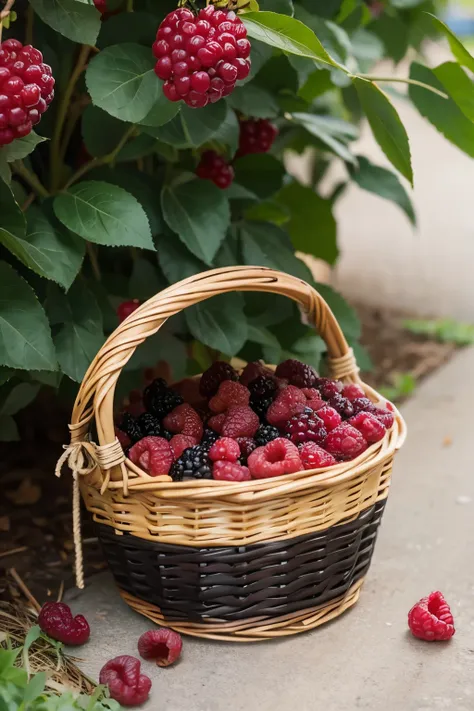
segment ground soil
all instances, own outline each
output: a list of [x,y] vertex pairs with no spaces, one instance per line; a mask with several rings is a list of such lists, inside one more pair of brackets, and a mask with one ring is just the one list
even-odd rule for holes
[[[71,478],[65,474],[61,480],[54,477],[54,467],[61,450],[61,442],[66,442],[68,413],[59,411],[51,414],[48,403],[40,403],[38,412],[30,414],[30,419],[21,424],[22,444],[3,444],[0,450],[0,484],[3,495],[0,501],[0,598],[11,599],[21,594],[8,572],[13,567],[40,603],[56,598],[61,589],[73,586],[73,551],[71,509]],[[366,381],[376,387],[391,385],[395,373],[410,373],[418,380],[436,369],[453,354],[455,347],[409,333],[402,327],[403,314],[382,309],[358,307],[363,327],[362,343],[368,350],[374,365],[374,371],[363,376]],[[87,516],[83,515],[83,534],[86,575],[89,576],[103,569],[106,565]],[[31,424],[31,420],[44,423],[40,438]]]

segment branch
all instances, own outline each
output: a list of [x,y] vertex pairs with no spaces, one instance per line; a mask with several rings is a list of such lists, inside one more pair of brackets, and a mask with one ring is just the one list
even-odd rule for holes
[[2,39],[3,24],[3,21],[9,16],[15,0],[7,0],[7,1],[3,9],[0,13],[0,43]]
[[85,174],[91,170],[102,165],[113,163],[119,152],[124,146],[135,130],[135,126],[131,125],[124,134],[115,148],[108,154],[99,158],[95,158],[82,166],[75,172],[66,184],[63,189],[66,190],[74,183]]
[[35,173],[27,168],[22,161],[16,161],[12,163],[12,167],[15,173],[16,173],[25,180],[35,192],[38,195],[42,197],[49,197],[50,194],[47,190],[43,185]]
[[449,96],[447,94],[432,86],[423,82],[416,80],[407,78],[389,77],[381,77],[369,75],[361,74],[359,75],[353,75],[355,78],[359,78],[368,80],[373,82],[402,83],[418,86],[427,90],[445,99],[449,99]]

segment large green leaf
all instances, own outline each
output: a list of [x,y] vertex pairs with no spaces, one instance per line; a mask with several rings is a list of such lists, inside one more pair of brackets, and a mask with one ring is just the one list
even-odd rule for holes
[[387,55],[397,63],[401,61],[407,52],[408,46],[408,27],[398,15],[390,15],[384,12],[373,24],[371,28],[383,42]]
[[49,325],[42,307],[39,303],[34,292],[26,281],[6,262],[0,262],[0,364],[21,370],[57,370],[57,361]]
[[141,45],[130,43],[125,43],[108,47],[95,56],[90,62],[86,74],[86,83],[93,103],[118,119],[135,123],[145,118],[161,95],[161,85],[154,72],[154,59],[149,49]]
[[413,206],[409,196],[400,181],[397,175],[383,167],[374,165],[365,156],[358,156],[358,168],[351,172],[352,179],[363,189],[395,203],[403,210],[414,226],[416,223],[416,218]]
[[349,341],[355,341],[359,339],[361,332],[361,327],[359,319],[355,311],[340,294],[331,287],[325,284],[318,283],[314,283],[314,286],[326,302],[336,318],[344,334]]
[[447,62],[433,69],[435,75],[441,82],[449,95],[464,113],[470,121],[474,122],[474,83],[463,68],[459,64],[452,62]]
[[[140,122],[143,126],[150,127],[160,127],[172,120],[179,112],[181,108],[181,102],[172,102],[167,99],[160,86],[160,92],[158,97],[154,103],[151,109],[144,118]],[[153,131],[149,133],[153,135]]]
[[341,119],[330,116],[323,116],[297,112],[292,115],[293,120],[303,127],[310,133],[318,139],[333,152],[344,160],[356,165],[356,159],[347,147],[347,143],[358,138],[358,130],[355,125]]
[[192,254],[175,234],[161,235],[157,240],[157,253],[160,266],[164,274],[170,283],[174,283],[205,270],[207,265]]
[[[446,138],[470,156],[474,158],[474,125],[466,116],[452,98],[445,99],[414,85],[409,85],[409,94],[412,101],[422,116],[432,123]],[[421,81],[434,87],[443,90],[444,86],[430,69],[417,63],[412,63],[410,71],[410,78]]]
[[235,161],[234,166],[236,182],[261,198],[265,198],[269,197],[279,190],[282,184],[285,173],[285,169],[282,163],[276,158],[269,154],[260,154],[256,155],[248,155],[240,158]]
[[207,264],[211,266],[213,258],[225,236],[230,222],[230,211],[228,201],[223,192],[209,181],[193,180],[186,183],[164,187],[161,198],[163,216],[171,230],[176,233],[192,253]]
[[321,198],[312,188],[293,182],[282,189],[276,196],[276,200],[288,208],[290,215],[290,220],[286,226],[291,238],[295,250],[314,255],[330,264],[334,264],[339,254],[336,236],[336,224],[332,211],[332,204],[330,200]]
[[230,106],[228,106],[224,122],[221,124],[216,133],[215,132],[212,140],[228,146],[230,155],[234,156],[238,148],[239,142],[240,128],[236,113]]
[[30,383],[22,382],[12,388],[8,393],[5,399],[0,406],[0,417],[7,415],[11,416],[17,413],[33,401],[39,391],[40,385]]
[[84,3],[77,0],[30,0],[30,3],[35,11],[45,23],[64,36],[75,42],[94,46],[101,26],[100,14],[93,4]]
[[243,346],[247,339],[247,323],[243,311],[243,299],[240,293],[226,293],[206,300],[186,309],[185,314],[186,321],[193,336],[204,344],[229,356],[236,355]]
[[130,278],[129,287],[129,294],[131,298],[145,301],[154,296],[167,286],[162,276],[159,272],[157,265],[142,257],[137,257],[134,261]]
[[273,224],[247,221],[242,226],[240,232],[242,253],[245,265],[264,266],[284,271],[305,280],[311,279],[311,273],[304,263],[295,256],[289,237],[285,231]]
[[97,46],[101,49],[113,45],[130,42],[141,44],[149,48],[151,47],[156,38],[157,23],[155,17],[149,13],[137,11],[132,13],[120,12],[107,18],[107,21],[102,23],[101,29],[98,37]]
[[259,0],[259,7],[261,11],[270,11],[291,16],[293,16],[294,12],[293,0]]
[[47,301],[47,309],[51,324],[57,329],[54,340],[61,370],[73,380],[77,382],[81,381],[90,363],[103,343],[104,339],[101,311],[94,296],[82,280],[78,280],[73,285],[67,295],[56,288],[51,288]]
[[13,193],[4,181],[0,179],[0,201],[1,209],[0,232],[0,241],[9,249],[11,244],[14,244],[16,240],[20,240],[25,238],[26,224],[25,218],[19,206],[15,200]]
[[413,175],[408,137],[405,129],[396,110],[388,98],[377,85],[372,82],[355,77],[353,81],[361,103],[370,125],[374,136],[377,142],[394,167],[413,184]]
[[474,58],[454,33],[450,29],[447,25],[438,18],[430,13],[428,13],[432,19],[433,23],[438,31],[442,32],[448,40],[451,50],[458,62],[474,72]]
[[127,128],[126,124],[94,105],[90,105],[86,107],[82,116],[82,123],[81,128],[83,140],[88,153],[93,157],[101,157],[111,152],[117,145],[122,138]]
[[84,181],[74,185],[54,199],[54,210],[57,217],[69,230],[92,242],[113,246],[131,246],[154,249],[148,220],[144,209],[132,195],[116,185],[100,181]]
[[179,148],[198,147],[212,138],[226,120],[227,110],[225,102],[221,101],[198,110],[183,105],[178,115],[161,127],[155,128],[146,127],[142,129],[164,142]]
[[247,29],[248,35],[253,38],[289,53],[311,58],[334,66],[341,66],[330,57],[312,30],[296,19],[272,12],[251,12],[243,14],[242,19]]
[[3,147],[0,151],[1,155],[7,162],[11,162],[23,159],[33,151],[37,145],[47,140],[46,138],[40,136],[33,131],[31,131],[28,135],[22,138],[17,138],[11,143]]
[[241,87],[237,87],[228,98],[228,102],[235,110],[239,110],[245,115],[257,118],[275,118],[279,112],[279,107],[275,97],[269,91],[252,83]]

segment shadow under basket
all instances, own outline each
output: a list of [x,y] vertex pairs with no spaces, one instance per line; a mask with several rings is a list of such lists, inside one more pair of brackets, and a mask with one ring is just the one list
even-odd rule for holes
[[[88,370],[77,397],[70,427],[72,440],[63,457],[73,471],[75,483],[75,539],[79,540],[79,487],[88,510],[92,513],[99,539],[123,599],[135,610],[159,624],[190,635],[222,640],[253,642],[307,631],[338,616],[357,601],[371,558],[389,487],[394,454],[404,442],[406,427],[397,409],[360,380],[354,356],[326,302],[310,285],[294,277],[261,267],[232,267],[206,272],[173,285],[138,308],[111,335]],[[232,291],[262,291],[283,294],[299,303],[308,322],[313,324],[328,346],[328,367],[332,378],[360,384],[371,401],[394,410],[395,422],[382,441],[372,445],[355,460],[320,469],[247,482],[207,481],[174,482],[167,476],[151,477],[126,458],[114,434],[113,399],[117,378],[138,345],[155,333],[170,316],[211,296]],[[80,545],[76,547],[78,582],[82,585]],[[100,444],[93,444],[88,437],[94,420]]]

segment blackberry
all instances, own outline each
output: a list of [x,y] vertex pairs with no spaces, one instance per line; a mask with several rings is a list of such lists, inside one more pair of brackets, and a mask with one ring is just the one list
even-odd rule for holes
[[221,382],[227,380],[238,381],[238,375],[232,366],[228,363],[224,361],[216,361],[202,374],[199,386],[200,394],[205,397],[209,398],[216,394]]
[[153,414],[158,420],[162,419],[176,407],[184,402],[181,396],[168,388],[165,381],[161,378],[158,378],[145,388],[143,395],[143,401],[145,406],[149,413]]
[[265,446],[269,442],[281,436],[277,428],[271,425],[261,425],[258,429],[256,433],[254,438],[257,446]]
[[174,481],[181,481],[184,479],[212,479],[212,471],[209,460],[208,451],[200,445],[196,445],[185,450],[182,454],[172,465],[169,474]]
[[251,396],[249,404],[254,411],[259,417],[262,422],[266,424],[266,415],[268,410],[270,406],[273,402],[273,396],[265,399],[253,398],[255,397]]
[[139,441],[143,436],[141,428],[136,418],[129,413],[124,413],[120,423],[118,427],[121,431],[126,433],[130,439],[132,443]]
[[145,412],[140,415],[137,419],[137,423],[142,431],[142,436],[162,436],[163,427],[158,419],[151,413]]
[[239,462],[246,466],[248,458],[252,452],[256,449],[257,445],[254,439],[247,437],[237,437],[236,440],[239,445],[241,455],[239,458]]
[[221,436],[221,435],[210,428],[205,428],[201,442],[201,447],[207,451],[209,451],[212,446]]
[[262,375],[260,375],[249,383],[248,388],[253,399],[258,399],[265,400],[269,398],[273,399],[277,391],[277,383],[273,378]]
[[342,417],[347,418],[351,417],[355,412],[353,404],[350,400],[339,393],[337,393],[328,399],[328,404],[336,410]]

